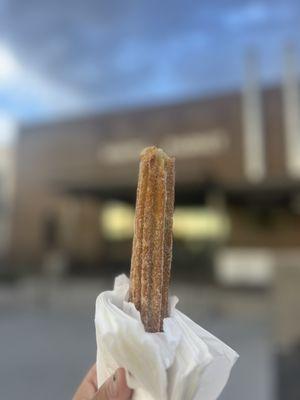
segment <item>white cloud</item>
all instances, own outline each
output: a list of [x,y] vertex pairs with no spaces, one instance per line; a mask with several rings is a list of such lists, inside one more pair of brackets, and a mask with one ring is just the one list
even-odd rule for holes
[[[44,78],[31,69],[20,63],[13,51],[7,44],[0,42],[0,95],[2,92],[2,98],[0,106],[0,119],[2,112],[17,117],[23,117],[20,105],[24,102],[24,109],[28,109],[28,105],[32,103],[31,109],[34,116],[34,110],[36,106],[37,116],[41,113],[46,115],[53,114],[57,115],[80,109],[82,107],[84,100],[80,95],[60,84],[49,81],[46,76]],[[8,96],[9,101],[5,101],[6,96]],[[0,130],[0,140],[3,135]],[[2,128],[2,124],[0,120],[0,129]],[[17,106],[12,105],[17,103]]]
[[14,55],[10,49],[5,44],[0,42],[0,83],[6,82],[11,80],[15,78],[19,73],[20,68],[16,59]]

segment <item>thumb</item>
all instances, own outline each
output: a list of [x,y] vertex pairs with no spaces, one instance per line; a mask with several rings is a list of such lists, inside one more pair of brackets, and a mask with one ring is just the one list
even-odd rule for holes
[[127,387],[126,380],[125,371],[122,367],[115,372],[115,374],[106,381],[97,392],[92,400],[130,400],[132,397],[132,390]]

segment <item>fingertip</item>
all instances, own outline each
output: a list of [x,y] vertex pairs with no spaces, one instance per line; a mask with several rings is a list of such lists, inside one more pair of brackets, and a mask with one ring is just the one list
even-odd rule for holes
[[101,387],[97,392],[93,400],[131,400],[133,392],[127,385],[126,380],[126,376],[124,368],[119,368]]
[[115,377],[118,389],[118,400],[127,400],[131,399],[132,395],[132,389],[129,388],[126,381],[126,373],[124,368],[120,368],[116,371],[115,376]]

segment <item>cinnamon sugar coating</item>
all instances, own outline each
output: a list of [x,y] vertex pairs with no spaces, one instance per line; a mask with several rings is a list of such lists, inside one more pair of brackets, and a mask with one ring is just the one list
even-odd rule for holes
[[146,331],[151,332],[158,332],[162,330],[164,318],[168,316],[168,296],[172,255],[172,232],[174,205],[175,158],[170,158],[160,149],[153,146],[145,149],[141,153],[136,205],[134,235],[132,253],[130,277],[130,299],[139,311]]

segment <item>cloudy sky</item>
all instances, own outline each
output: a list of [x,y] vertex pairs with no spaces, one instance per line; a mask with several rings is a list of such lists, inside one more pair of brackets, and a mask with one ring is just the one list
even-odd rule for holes
[[288,42],[300,43],[300,2],[296,0],[270,0],[266,1],[244,0],[163,0],[0,0],[0,115],[7,115],[18,120],[30,120],[60,117],[67,114],[150,103],[160,103],[239,88],[242,84],[244,55],[247,49],[256,48],[260,55],[261,76],[265,83],[276,82],[281,78],[283,45]]

